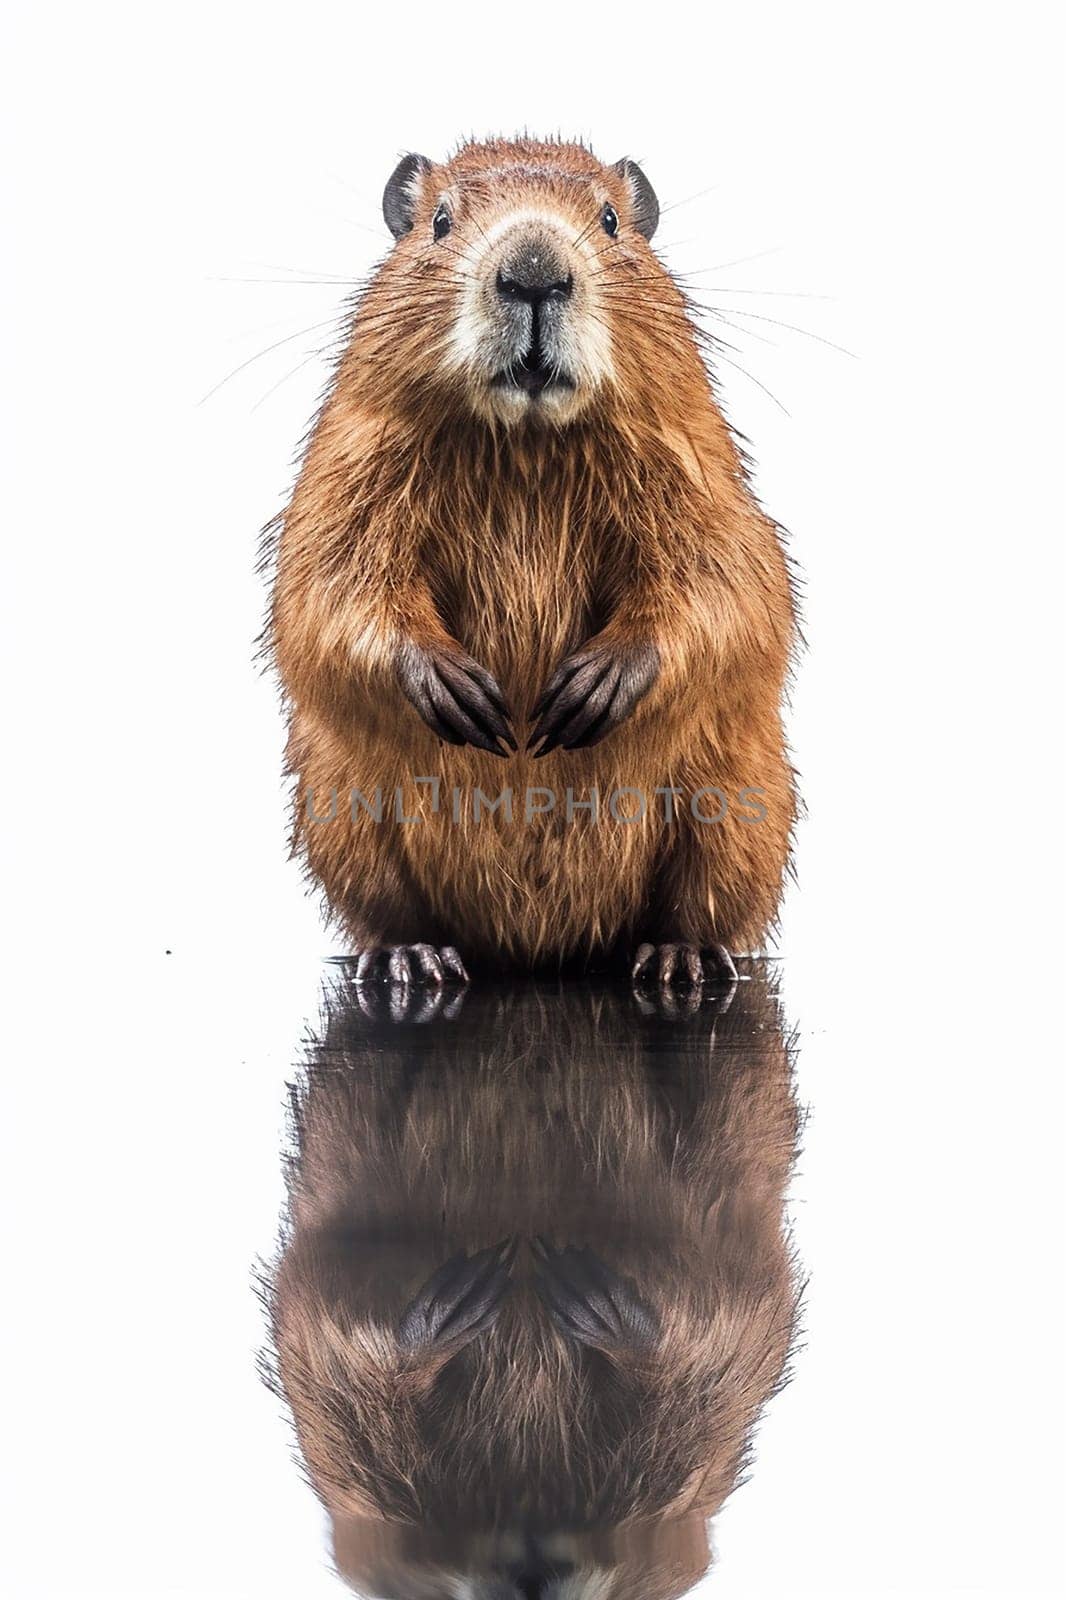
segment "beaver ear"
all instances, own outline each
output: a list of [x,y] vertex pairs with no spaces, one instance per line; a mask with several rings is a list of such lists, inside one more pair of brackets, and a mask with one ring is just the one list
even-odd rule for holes
[[432,168],[432,163],[421,154],[408,154],[399,162],[388,181],[383,194],[383,213],[386,223],[394,237],[398,239],[412,230],[415,207],[418,199],[423,178]]
[[633,224],[645,238],[650,239],[656,230],[660,215],[657,197],[650,183],[640,166],[630,158],[624,158],[615,164],[614,169],[626,182],[631,203]]

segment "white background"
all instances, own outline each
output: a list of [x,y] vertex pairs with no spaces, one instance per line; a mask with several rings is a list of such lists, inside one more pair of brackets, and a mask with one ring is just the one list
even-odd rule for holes
[[[329,945],[285,851],[279,710],[251,661],[265,593],[254,571],[257,530],[281,506],[326,367],[321,351],[345,289],[387,246],[377,201],[392,164],[408,148],[439,158],[464,135],[522,128],[586,135],[604,158],[638,157],[661,195],[663,252],[735,326],[718,325],[739,350],[719,372],[727,410],[753,444],[763,502],[788,527],[807,582],[807,635],[790,725],[809,807],[781,944],[811,1118],[795,1200],[799,1240],[811,1274],[806,1351],[762,1430],[754,1474],[718,1522],[717,1595],[1057,1594],[1062,1441],[1061,832],[1062,12],[1055,4],[520,6],[478,4],[7,4],[4,44],[3,459],[7,957],[3,1434],[9,1490],[4,1592],[18,1597],[331,1595],[316,1504],[289,1461],[286,1432],[251,1363],[262,1329],[249,1286],[252,1257],[270,1247],[278,1205],[282,1092]],[[228,372],[279,342],[200,403]]]

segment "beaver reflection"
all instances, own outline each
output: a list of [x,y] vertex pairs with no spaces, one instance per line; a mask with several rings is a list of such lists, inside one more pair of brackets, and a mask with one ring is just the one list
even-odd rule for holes
[[798,1129],[789,1058],[773,983],[755,963],[726,1008],[711,1002],[673,1021],[615,990],[530,984],[470,992],[445,1013],[439,993],[414,1026],[369,1018],[343,982],[329,995],[324,1030],[294,1096],[296,1139],[282,1247],[266,1288],[272,1328],[271,1374],[290,1406],[307,1472],[331,1516],[338,1571],[364,1595],[493,1600],[680,1596],[710,1562],[706,1525],[736,1483],[758,1413],[783,1376],[795,1319],[797,1283],[782,1210]]

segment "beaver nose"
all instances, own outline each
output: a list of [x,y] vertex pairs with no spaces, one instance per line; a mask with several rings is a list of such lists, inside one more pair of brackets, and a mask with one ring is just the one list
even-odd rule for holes
[[573,288],[573,275],[568,273],[566,278],[554,275],[558,270],[553,262],[545,272],[536,256],[529,256],[524,263],[516,263],[508,270],[499,269],[496,282],[498,292],[505,298],[520,301],[535,306],[554,300],[561,301],[569,298]]
[[515,1593],[522,1600],[545,1600],[551,1586],[570,1575],[574,1570],[572,1562],[562,1561],[544,1565],[519,1565],[508,1570]]

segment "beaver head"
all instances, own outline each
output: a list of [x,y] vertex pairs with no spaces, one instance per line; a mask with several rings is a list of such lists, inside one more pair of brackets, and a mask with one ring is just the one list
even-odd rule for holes
[[649,1523],[635,1522],[625,1527],[532,1535],[514,1530],[477,1534],[454,1527],[446,1537],[425,1529],[396,1527],[336,1517],[332,1518],[333,1553],[338,1574],[358,1593],[379,1600],[680,1600],[706,1572],[710,1559],[706,1523],[697,1515]]
[[403,158],[385,186],[383,211],[396,245],[368,290],[356,322],[356,340],[379,346],[378,380],[396,373],[411,393],[432,394],[438,408],[448,395],[479,415],[509,424],[530,421],[566,422],[624,383],[619,367],[620,347],[633,345],[621,323],[638,302],[675,318],[681,308],[676,288],[648,245],[660,215],[655,194],[640,167],[628,158],[606,167],[581,145],[522,142],[469,144],[443,165],[413,154]]

